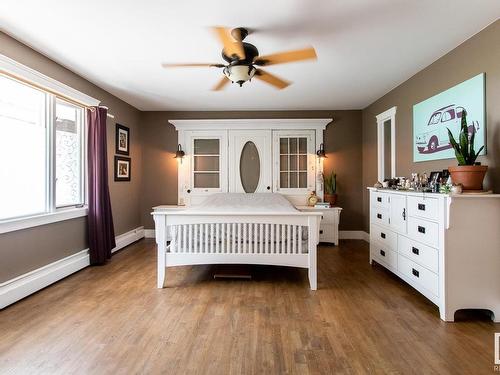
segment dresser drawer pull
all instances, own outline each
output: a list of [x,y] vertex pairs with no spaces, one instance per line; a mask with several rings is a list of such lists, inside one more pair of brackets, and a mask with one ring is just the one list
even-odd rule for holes
[[415,247],[412,247],[412,253],[416,255],[419,255],[419,249]]
[[425,234],[426,231],[425,227],[421,226],[418,226],[418,232],[424,234]]
[[425,204],[418,204],[418,210],[425,211],[426,208],[424,207],[426,207]]
[[418,278],[419,276],[419,271],[414,269],[413,267],[412,269],[412,274],[416,277]]
[[380,219],[382,219],[382,214],[377,214],[377,218]]
[[378,202],[382,202],[382,198],[381,197],[377,197],[377,200]]
[[380,250],[380,255],[381,255],[385,257],[385,251],[384,250]]
[[381,238],[385,239],[386,238],[386,234],[381,232],[380,234]]
[[319,233],[322,234],[323,234],[323,230],[320,230]]

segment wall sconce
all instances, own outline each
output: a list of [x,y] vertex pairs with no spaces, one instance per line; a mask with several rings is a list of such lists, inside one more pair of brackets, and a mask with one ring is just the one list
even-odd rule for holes
[[178,160],[181,164],[185,154],[186,153],[182,150],[181,145],[182,144],[178,144],[178,147],[174,158]]
[[319,150],[316,153],[318,157],[320,160],[323,159],[327,158],[324,148],[324,144],[322,143],[321,142]]

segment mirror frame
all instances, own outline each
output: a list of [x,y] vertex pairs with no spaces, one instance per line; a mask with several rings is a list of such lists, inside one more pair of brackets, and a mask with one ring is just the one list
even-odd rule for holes
[[383,182],[385,174],[384,146],[384,123],[389,120],[391,121],[391,178],[395,178],[396,174],[396,133],[395,118],[397,107],[395,106],[376,116],[377,126],[377,149],[378,171],[378,175],[377,177],[379,182]]

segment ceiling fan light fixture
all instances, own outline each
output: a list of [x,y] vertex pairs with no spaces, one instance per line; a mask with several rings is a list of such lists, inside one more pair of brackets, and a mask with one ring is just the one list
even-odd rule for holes
[[229,80],[240,85],[240,87],[247,81],[251,80],[251,79],[255,74],[256,68],[251,65],[230,65],[224,69],[224,73]]

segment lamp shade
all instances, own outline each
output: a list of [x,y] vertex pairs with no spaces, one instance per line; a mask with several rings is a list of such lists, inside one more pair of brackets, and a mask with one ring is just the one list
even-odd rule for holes
[[180,144],[178,144],[178,146],[175,157],[174,158],[183,160],[181,159],[185,156],[185,152],[182,149]]

